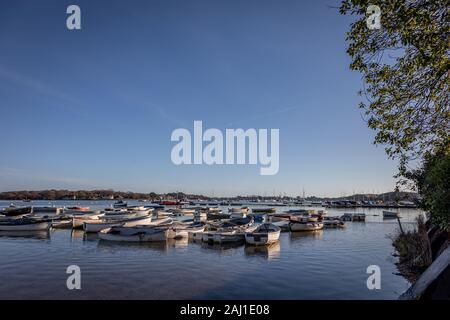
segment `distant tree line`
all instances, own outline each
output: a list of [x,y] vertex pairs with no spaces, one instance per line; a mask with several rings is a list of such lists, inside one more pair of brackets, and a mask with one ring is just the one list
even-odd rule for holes
[[9,191],[0,193],[0,199],[5,200],[70,200],[74,199],[79,200],[96,200],[119,199],[141,199],[154,201],[162,199],[183,199],[189,196],[197,198],[204,198],[203,196],[193,195],[187,195],[183,193],[156,194],[155,192],[146,193],[126,192],[110,190],[79,190],[75,191],[69,190],[60,190],[52,189],[50,190],[28,191],[27,190],[17,191]]
[[[158,194],[153,192],[147,193],[126,192],[110,190],[111,189],[101,190],[63,190],[52,189],[48,190],[30,191],[25,190],[19,191],[9,191],[0,193],[0,200],[74,200],[98,200],[121,199],[127,199],[157,201],[163,199],[184,200],[188,199],[199,200],[211,200],[212,198],[207,196],[194,194],[188,194],[180,192],[174,192],[163,194]],[[406,192],[389,192],[382,194],[359,194],[342,197],[330,198],[322,198],[314,196],[307,197],[306,200],[313,201],[356,200],[367,200],[378,201],[382,200],[391,202],[404,200],[413,201],[417,201],[418,193]],[[271,201],[275,199],[281,201],[289,201],[293,198],[287,196],[281,197],[252,195],[250,196],[222,197],[215,197],[214,200],[234,201],[249,200]]]

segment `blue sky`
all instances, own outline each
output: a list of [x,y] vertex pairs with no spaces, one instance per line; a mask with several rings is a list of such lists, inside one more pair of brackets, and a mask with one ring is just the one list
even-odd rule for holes
[[[395,163],[387,159],[383,149],[372,144],[374,133],[368,129],[359,109],[357,92],[362,86],[360,75],[349,70],[349,58],[346,53],[345,33],[351,18],[338,15],[339,1],[211,0],[107,1],[4,1],[0,2],[0,135],[0,190],[59,188],[80,189],[108,188],[147,192],[179,191],[211,195],[278,194],[299,195],[304,188],[307,195],[338,196],[355,192],[383,192],[394,188]],[[194,120],[202,120],[204,128],[280,128],[280,169],[276,176],[261,176],[256,165],[212,166],[174,166],[169,157],[174,143],[169,140],[172,130],[183,127],[192,130]],[[79,4],[82,14],[82,30],[70,31],[66,28],[66,7],[71,4]]]

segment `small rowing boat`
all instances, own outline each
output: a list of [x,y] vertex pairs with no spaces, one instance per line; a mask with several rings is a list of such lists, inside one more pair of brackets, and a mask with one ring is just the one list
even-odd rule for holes
[[323,221],[324,228],[344,228],[346,223],[338,219],[330,220],[332,219],[327,219]]
[[83,224],[83,228],[85,232],[98,232],[104,229],[115,226],[124,226],[133,227],[139,225],[147,225],[152,222],[152,217],[149,215],[145,216],[138,216],[120,220],[116,219],[102,219],[86,221]]
[[323,229],[324,225],[323,223],[319,222],[307,222],[295,220],[290,220],[289,225],[291,231],[314,231]]
[[213,243],[223,244],[228,243],[242,242],[245,241],[245,234],[243,231],[239,230],[228,230],[226,231],[214,231],[204,232],[202,237],[202,241],[205,242],[212,244]]
[[279,239],[281,230],[280,227],[270,223],[263,223],[263,224],[251,227],[245,231],[245,240],[247,244],[254,245],[268,245],[278,241]]
[[252,211],[252,213],[275,213],[276,211],[276,209],[274,208],[253,208]]
[[361,222],[365,222],[366,215],[363,213],[344,213],[341,217],[341,219],[339,220],[346,221]]
[[198,225],[199,224],[196,224],[192,225],[182,225],[171,227],[170,226],[171,231],[168,235],[168,238],[178,239],[185,238],[194,238],[194,234],[197,234],[204,231],[205,230],[205,226],[204,224]]
[[32,207],[17,207],[12,205],[6,208],[2,211],[0,213],[7,217],[22,216],[22,215],[31,214],[32,210]]
[[152,227],[144,226],[137,226],[133,227],[113,227],[101,230],[98,235],[101,240],[113,241],[124,242],[150,242],[165,241],[169,232],[169,229],[161,229]]
[[114,209],[115,208],[126,208],[128,206],[127,202],[122,201],[124,200],[119,200],[117,201],[113,204]]
[[399,217],[399,216],[398,212],[387,211],[383,211],[383,219],[394,219]]
[[50,207],[46,206],[48,207],[33,207],[32,212],[33,217],[42,218],[55,218],[60,217],[61,213],[63,212],[63,208],[54,207]]
[[99,212],[89,212],[87,213],[74,213],[71,215],[72,219],[72,228],[74,228],[74,229],[83,227],[83,223],[87,221],[98,220],[102,217],[103,217],[103,213]]
[[49,230],[52,224],[51,220],[36,219],[28,218],[20,218],[16,219],[2,219],[0,222],[0,231],[36,231]]

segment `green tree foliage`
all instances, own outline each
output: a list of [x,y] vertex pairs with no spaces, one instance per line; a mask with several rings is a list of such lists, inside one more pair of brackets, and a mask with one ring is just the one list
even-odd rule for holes
[[[420,159],[427,154],[433,154],[441,150],[448,150],[450,125],[450,93],[449,89],[450,79],[450,61],[449,57],[450,41],[450,13],[448,0],[387,0],[383,1],[363,0],[343,0],[340,9],[341,14],[355,15],[356,19],[351,25],[347,37],[349,45],[347,51],[352,59],[351,69],[361,72],[366,88],[360,92],[366,96],[359,106],[365,110],[368,121],[368,126],[376,131],[375,143],[385,145],[388,157],[400,159],[400,176],[405,173],[407,164],[414,159]],[[381,29],[371,30],[367,27],[366,20],[368,16],[366,10],[371,4],[380,6],[381,12]]]
[[435,155],[427,155],[421,168],[410,172],[406,176],[413,181],[414,181],[422,198],[421,205],[422,208],[432,213],[431,218],[433,223],[444,229],[449,228],[450,224],[450,156],[449,152],[442,151]]
[[[350,68],[361,73],[366,87],[360,93],[366,95],[360,105],[368,118],[368,126],[376,131],[375,144],[385,145],[389,158],[399,158],[399,172],[397,176],[403,178],[400,182],[412,181],[422,197],[422,207],[431,213],[431,220],[444,229],[450,226],[450,199],[449,190],[450,162],[449,158],[450,142],[450,36],[450,12],[448,0],[386,0],[382,1],[364,0],[343,0],[340,9],[340,13],[357,16],[347,35],[348,47],[347,51],[352,59]],[[368,29],[367,22],[369,5],[378,5],[381,10],[381,29]],[[408,169],[408,163],[416,159],[422,160],[422,166],[415,170]]]

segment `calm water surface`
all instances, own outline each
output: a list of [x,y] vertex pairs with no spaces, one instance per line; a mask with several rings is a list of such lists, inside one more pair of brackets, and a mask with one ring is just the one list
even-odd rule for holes
[[[83,231],[53,230],[49,232],[25,234],[0,233],[0,299],[193,299],[395,299],[408,288],[409,283],[396,273],[395,259],[389,236],[397,233],[398,225],[396,221],[382,221],[382,210],[374,209],[338,210],[328,209],[328,215],[339,215],[345,212],[364,212],[368,215],[366,223],[348,222],[346,229],[327,229],[310,233],[282,233],[278,243],[269,247],[256,248],[243,245],[230,247],[214,246],[182,240],[145,244],[130,244],[99,241],[96,234],[86,236]],[[81,290],[68,290],[66,286],[66,267],[73,264],[81,266]],[[370,265],[378,265],[381,269],[381,290],[368,290],[366,268]],[[108,207],[112,202],[68,201],[54,201],[57,206],[80,204],[96,208]],[[412,228],[414,219],[420,213],[416,210],[404,209],[400,212],[404,228]],[[45,205],[49,202],[35,201],[33,205]],[[286,210],[290,207],[278,207],[279,212]],[[0,201],[0,207],[11,203]]]

